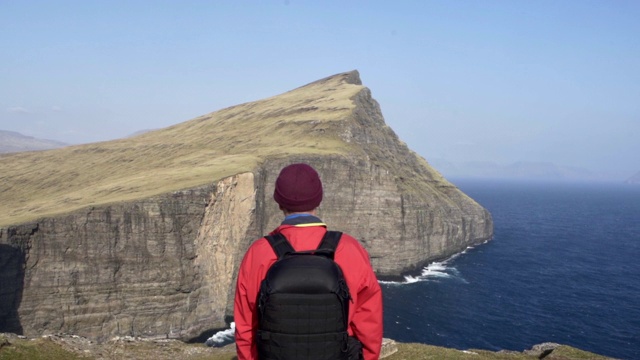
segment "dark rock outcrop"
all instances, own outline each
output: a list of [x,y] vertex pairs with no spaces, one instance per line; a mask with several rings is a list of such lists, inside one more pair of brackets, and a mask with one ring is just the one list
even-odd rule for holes
[[[153,336],[189,339],[213,328],[223,328],[232,308],[233,287],[238,264],[249,243],[279,225],[281,213],[272,199],[273,184],[282,166],[300,160],[315,166],[322,178],[326,192],[319,214],[332,228],[348,232],[360,239],[371,255],[374,268],[379,276],[398,276],[492,237],[493,224],[489,213],[430,168],[426,161],[409,149],[384,122],[380,108],[355,71],[333,76],[269,99],[232,107],[165,129],[154,131],[129,139],[29,154],[0,157],[0,167],[7,169],[0,187],[0,271],[3,281],[0,303],[12,305],[0,307],[0,332],[22,330],[24,334],[71,333],[104,340],[116,335]],[[46,168],[55,161],[55,168]]]

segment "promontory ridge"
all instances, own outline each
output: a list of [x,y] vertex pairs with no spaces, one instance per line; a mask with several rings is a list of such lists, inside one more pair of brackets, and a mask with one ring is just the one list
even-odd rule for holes
[[396,276],[421,269],[428,262],[446,257],[492,238],[493,224],[489,213],[430,167],[426,160],[409,149],[384,122],[381,110],[368,88],[363,86],[357,70],[325,78],[277,96],[227,108],[172,126],[124,139],[42,151],[0,155],[0,275],[3,283],[0,293],[0,332],[22,333],[28,336],[62,333],[75,334],[99,341],[118,336],[134,336],[191,339],[209,330],[225,327],[231,313],[233,288],[239,261],[251,242],[275,228],[281,220],[281,214],[272,198],[274,180],[283,166],[293,162],[307,162],[317,169],[323,180],[325,196],[319,214],[331,228],[352,233],[368,249],[374,269],[380,277]]

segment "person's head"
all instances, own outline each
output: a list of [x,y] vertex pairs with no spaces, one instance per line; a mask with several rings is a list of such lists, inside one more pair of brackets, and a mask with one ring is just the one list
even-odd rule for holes
[[307,164],[301,163],[297,163],[284,167],[281,171],[275,183],[274,200],[279,204],[280,209],[288,213],[301,212],[309,212],[314,210],[320,205],[323,195],[322,183],[318,174],[314,168]]

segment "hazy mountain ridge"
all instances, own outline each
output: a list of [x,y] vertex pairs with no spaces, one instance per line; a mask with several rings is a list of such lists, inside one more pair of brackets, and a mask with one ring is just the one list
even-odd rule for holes
[[640,172],[639,172],[634,175],[626,180],[625,183],[630,184],[640,184]]
[[17,132],[11,131],[0,130],[0,153],[11,153],[27,151],[32,151],[53,149],[68,146],[68,144],[59,141],[44,139],[40,139],[24,135]]
[[537,162],[521,161],[506,165],[488,161],[451,162],[443,159],[436,158],[430,159],[429,163],[446,177],[497,179],[537,180],[546,181],[613,181],[617,180],[615,176],[578,167],[566,166],[559,165],[549,162]]
[[158,129],[153,128],[155,129],[144,129],[136,131],[126,136],[125,138],[129,138],[145,134],[146,133],[158,130]]

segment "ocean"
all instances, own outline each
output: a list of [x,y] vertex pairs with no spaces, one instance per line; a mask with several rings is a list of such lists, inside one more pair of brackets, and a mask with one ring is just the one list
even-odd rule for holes
[[385,336],[403,342],[415,342],[460,349],[516,350],[521,351],[543,342],[557,342],[619,359],[640,359],[640,187],[621,184],[540,183],[491,181],[452,180],[454,184],[490,211],[494,221],[494,239],[441,262],[430,264],[423,272],[400,283],[383,283],[384,302]]
[[[516,350],[520,352],[542,342],[557,342],[618,359],[640,360],[640,186],[617,184],[580,184],[453,180],[454,184],[490,211],[494,221],[494,239],[440,262],[432,263],[419,274],[408,278],[403,282],[382,282],[384,298],[384,336],[403,342],[415,342],[460,349]],[[218,332],[206,342],[211,346],[219,346],[233,342],[233,328]]]

